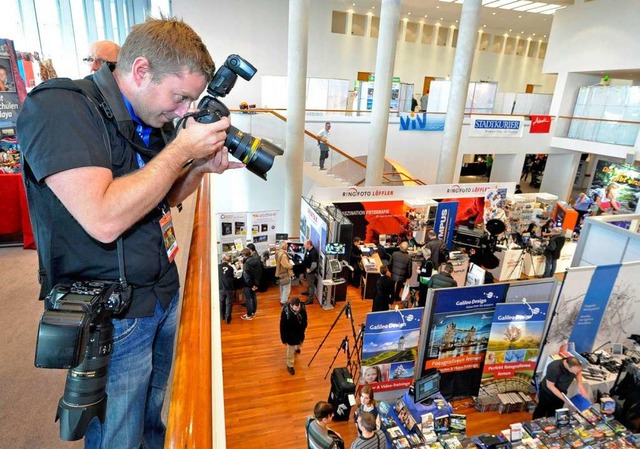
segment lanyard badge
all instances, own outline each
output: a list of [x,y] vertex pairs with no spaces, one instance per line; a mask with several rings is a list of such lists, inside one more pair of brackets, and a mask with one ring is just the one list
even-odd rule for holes
[[160,225],[163,237],[163,240],[169,261],[173,262],[178,251],[178,243],[176,238],[172,221],[171,211],[168,207],[165,213],[163,209],[163,215],[160,221]]

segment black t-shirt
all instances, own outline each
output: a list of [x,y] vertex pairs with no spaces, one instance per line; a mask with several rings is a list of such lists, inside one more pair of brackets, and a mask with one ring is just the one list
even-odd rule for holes
[[541,386],[545,391],[551,395],[554,394],[546,387],[546,380],[552,381],[557,389],[564,393],[566,393],[569,387],[575,378],[576,376],[565,368],[563,364],[563,360],[555,360],[547,366],[546,374]]
[[[103,121],[99,111],[80,93],[61,89],[47,89],[33,92],[27,97],[17,123],[18,134],[23,154],[23,173],[37,246],[47,277],[48,289],[57,284],[77,280],[115,280],[119,279],[116,241],[104,244],[90,236],[71,215],[45,183],[45,177],[70,169],[92,166],[110,168],[116,178],[135,171],[139,168],[134,150],[124,137],[118,134],[116,124]],[[169,262],[164,245],[159,221],[162,216],[161,207],[156,207],[122,235],[123,240],[126,278],[133,288],[132,301],[125,317],[130,318],[149,316],[154,313],[156,297],[165,308],[180,287],[176,264]],[[150,145],[159,147],[158,131],[153,131]],[[129,137],[141,145],[142,141],[135,133]],[[110,144],[111,154],[107,150],[107,140]],[[107,101],[124,101],[120,98]]]

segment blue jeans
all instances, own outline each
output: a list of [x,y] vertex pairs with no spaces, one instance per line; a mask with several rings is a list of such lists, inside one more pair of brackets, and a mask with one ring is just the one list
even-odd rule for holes
[[247,311],[247,316],[253,316],[257,309],[257,301],[256,292],[252,290],[252,289],[248,287],[244,287],[243,290],[245,298],[245,304]]
[[91,422],[85,436],[85,448],[96,449],[139,449],[143,444],[146,449],[164,448],[166,428],[161,417],[166,388],[171,370],[176,327],[176,319],[180,293],[176,294],[165,311],[157,300],[154,316],[144,318],[113,320],[114,328],[114,344],[109,369],[106,391],[108,396],[105,422],[101,424],[96,417]]
[[551,255],[545,255],[545,270],[543,275],[543,279],[544,278],[554,277],[553,276],[556,270],[557,263],[557,259],[553,258],[553,256]]

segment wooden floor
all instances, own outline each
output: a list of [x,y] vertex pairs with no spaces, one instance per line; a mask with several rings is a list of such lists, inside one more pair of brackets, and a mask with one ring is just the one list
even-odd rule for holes
[[[222,323],[222,341],[227,448],[255,448],[266,449],[271,447],[300,449],[306,447],[304,424],[305,417],[311,415],[316,401],[327,400],[330,390],[330,366],[337,353],[333,368],[346,366],[346,353],[337,350],[346,335],[353,345],[351,323],[344,313],[335,321],[346,303],[338,302],[333,310],[325,311],[316,302],[308,307],[309,324],[301,354],[297,357],[294,377],[287,372],[285,364],[285,346],[280,342],[279,329],[280,306],[277,286],[272,286],[267,292],[258,294],[258,316],[252,321],[240,320],[244,307],[235,305],[231,324]],[[471,398],[453,402],[455,412],[467,415],[468,436],[486,432],[497,433],[512,423],[531,419],[531,414],[525,412],[501,415],[496,412],[479,413],[471,405]],[[351,305],[356,330],[364,322],[372,302],[360,300],[357,289],[349,286],[347,295]],[[336,422],[329,426],[341,434],[348,446],[358,436],[352,419],[348,422]],[[309,362],[327,333],[328,337],[310,366]],[[291,297],[297,296],[303,288],[293,284]]]

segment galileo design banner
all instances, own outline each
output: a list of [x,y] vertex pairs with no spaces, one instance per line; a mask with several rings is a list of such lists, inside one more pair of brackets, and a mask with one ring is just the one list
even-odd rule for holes
[[523,137],[524,117],[520,116],[499,117],[493,116],[472,115],[469,132],[469,137],[494,137],[517,138]]
[[360,382],[370,384],[375,392],[384,391],[406,389],[412,384],[415,373],[420,330],[423,312],[423,308],[405,309],[371,313],[367,314],[362,353],[362,362]]
[[484,361],[496,304],[503,302],[506,295],[507,284],[491,284],[487,285],[452,289],[434,290],[432,301],[432,315],[429,321],[428,331],[423,329],[424,364],[423,371],[433,368],[441,371],[441,392],[446,398],[477,395],[481,378],[481,368]]
[[493,322],[491,328],[482,378],[482,384],[490,393],[495,386],[497,391],[527,391],[534,374],[541,344],[549,305],[549,302],[533,303],[521,302],[523,303],[508,303],[496,305]]

